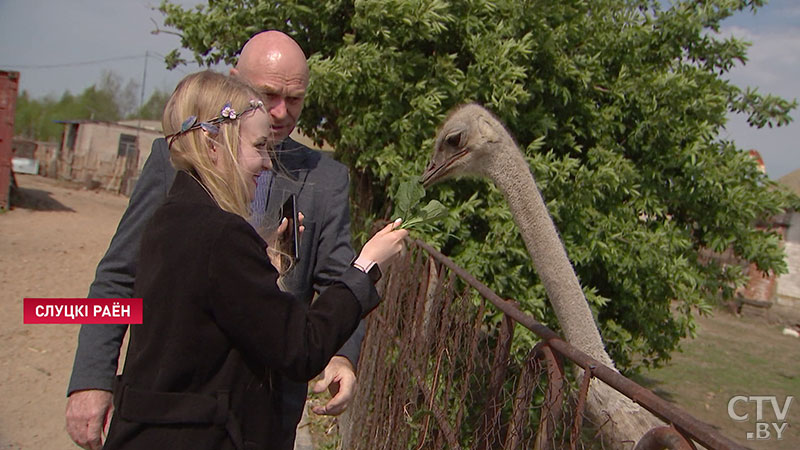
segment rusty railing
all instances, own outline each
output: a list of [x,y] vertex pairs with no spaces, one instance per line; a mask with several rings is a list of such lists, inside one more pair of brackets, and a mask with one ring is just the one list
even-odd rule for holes
[[[417,240],[381,283],[384,302],[370,317],[358,372],[358,390],[341,428],[342,448],[351,449],[521,449],[603,448],[603,444],[590,433],[604,424],[585,424],[583,412],[590,379],[597,378],[644,407],[669,425],[655,428],[629,447],[636,450],[671,449],[695,449],[694,441],[709,449],[744,449],[712,428],[567,343],[554,332],[520,310],[513,301],[504,300],[449,259],[422,241]],[[516,323],[536,334],[540,340],[529,349],[521,364],[511,355]],[[564,359],[584,369],[584,376],[572,384],[565,375]]]

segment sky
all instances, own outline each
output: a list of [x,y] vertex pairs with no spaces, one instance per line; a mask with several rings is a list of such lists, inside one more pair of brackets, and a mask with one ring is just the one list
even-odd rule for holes
[[[98,82],[103,70],[110,70],[122,77],[124,86],[130,78],[145,86],[145,102],[154,89],[171,92],[182,77],[200,69],[196,64],[180,67],[171,71],[166,69],[163,58],[169,51],[180,46],[179,37],[163,33],[155,35],[151,33],[157,25],[163,29],[163,15],[155,9],[161,0],[0,0],[0,69],[20,71],[20,91],[25,90],[36,99],[50,94],[58,99],[66,89],[75,94]],[[197,4],[198,0],[172,1],[185,5]],[[145,75],[145,58],[148,62]]]
[[[154,89],[171,92],[177,82],[187,74],[200,69],[195,63],[170,71],[165,68],[162,57],[179,45],[179,38],[168,33],[152,34],[157,24],[163,28],[163,15],[154,9],[160,0],[0,0],[0,70],[15,70],[21,72],[20,87],[36,99],[48,95],[59,97],[66,89],[76,94],[99,81],[102,70],[111,70],[123,78],[124,84],[131,78],[144,87],[144,101],[148,98]],[[790,100],[800,97],[800,46],[800,0],[772,0],[754,15],[747,10],[724,21],[720,34],[737,36],[752,43],[747,64],[737,66],[726,76],[739,87],[757,87],[759,92],[774,94]],[[734,140],[741,149],[756,149],[762,154],[769,177],[775,179],[800,168],[797,151],[800,140],[800,109],[792,112],[795,121],[786,127],[756,130],[748,126],[745,117],[731,116],[722,137]],[[186,6],[203,2],[199,0],[172,0]],[[185,51],[183,56],[189,59],[191,55]],[[226,70],[222,65],[215,70]]]

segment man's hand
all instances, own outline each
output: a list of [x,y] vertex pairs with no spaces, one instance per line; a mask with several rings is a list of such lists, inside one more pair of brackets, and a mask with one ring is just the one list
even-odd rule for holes
[[322,379],[316,382],[313,387],[313,393],[322,393],[327,387],[332,397],[324,406],[316,406],[312,409],[314,413],[322,415],[331,415],[335,416],[341,414],[348,406],[355,392],[356,380],[354,368],[351,362],[346,358],[342,356],[334,356],[324,370]]
[[113,410],[111,392],[103,390],[85,390],[75,392],[69,396],[66,408],[66,429],[73,441],[82,448],[89,450],[98,450],[102,448],[103,442],[103,436],[107,430]]

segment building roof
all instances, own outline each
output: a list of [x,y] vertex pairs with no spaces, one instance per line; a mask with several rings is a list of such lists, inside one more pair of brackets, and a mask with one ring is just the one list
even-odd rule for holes
[[[159,133],[163,133],[160,121],[148,120],[140,120],[136,119],[113,122],[99,120],[85,119],[78,119],[76,120],[55,120],[54,123],[71,124],[97,124],[111,126],[118,126],[127,128]],[[322,148],[316,145],[311,138],[302,133],[297,127],[291,132],[291,138],[306,146],[326,152],[333,153],[334,149],[326,142],[323,142]]]
[[296,141],[310,148],[320,150],[324,152],[333,153],[334,149],[326,142],[324,142],[321,148],[313,142],[311,138],[304,134],[297,128],[296,128],[291,132],[290,137]]
[[[131,124],[131,123],[135,124],[137,120],[118,122],[114,122],[98,120],[84,119],[80,119],[76,120],[54,120],[55,123],[68,124],[95,124],[99,125],[119,127],[153,133],[161,134],[163,132],[159,129],[155,129],[145,126],[139,127]],[[148,122],[155,122],[153,121],[142,121],[143,125]]]
[[800,195],[800,169],[798,169],[786,175],[785,175],[777,180],[778,183],[789,188],[793,192],[798,195]]
[[118,121],[117,123],[123,125],[137,127],[150,130],[157,131],[160,133],[163,132],[162,125],[162,121],[158,120],[133,119],[129,120]]

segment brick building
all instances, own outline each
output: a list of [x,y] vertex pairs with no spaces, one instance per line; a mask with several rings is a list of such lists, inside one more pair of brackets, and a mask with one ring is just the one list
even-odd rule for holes
[[0,209],[9,209],[9,200],[12,181],[12,140],[16,107],[16,103],[19,79],[19,72],[11,71],[0,71]]

